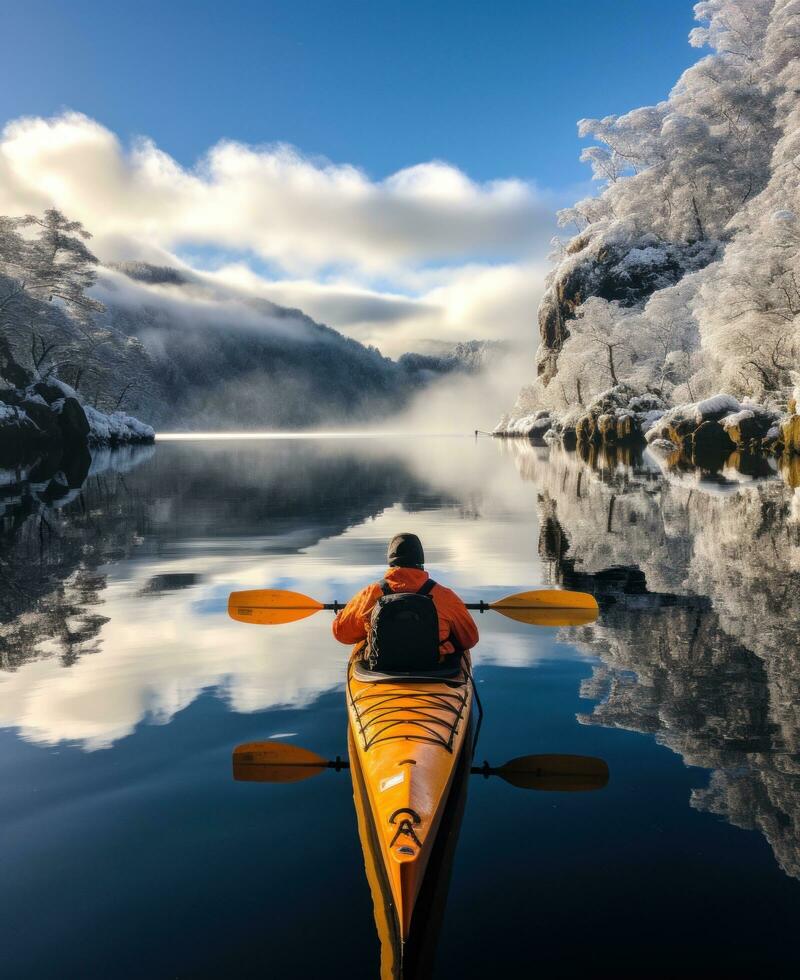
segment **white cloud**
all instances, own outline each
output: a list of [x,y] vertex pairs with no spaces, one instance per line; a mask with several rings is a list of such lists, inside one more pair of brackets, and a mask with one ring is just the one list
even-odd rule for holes
[[[52,118],[23,118],[8,123],[0,136],[0,213],[18,214],[55,205],[93,232],[92,247],[104,262],[135,259],[161,264],[203,266],[202,281],[221,293],[258,295],[298,309],[362,342],[373,344],[392,357],[422,346],[426,340],[507,339],[524,343],[532,353],[536,341],[535,312],[544,283],[544,254],[553,229],[554,203],[529,183],[513,179],[477,183],[451,165],[437,161],[422,163],[376,181],[354,166],[308,158],[286,145],[254,147],[220,141],[193,168],[185,168],[145,138],[126,149],[111,131],[84,115],[70,111]],[[197,313],[187,301],[187,319]]]
[[375,345],[388,355],[396,356],[417,346],[425,339],[455,341],[475,338],[511,341],[515,344],[533,346],[536,332],[535,313],[543,287],[545,267],[535,260],[495,265],[469,264],[452,268],[400,272],[393,281],[394,289],[377,290],[349,276],[321,281],[302,279],[266,280],[241,263],[225,266],[208,276],[213,282],[260,296],[282,305],[301,309],[314,318],[336,328],[365,343]]
[[251,252],[290,271],[303,272],[342,266],[377,272],[428,262],[458,261],[470,256],[507,256],[544,247],[552,224],[551,209],[531,184],[515,179],[476,183],[451,165],[436,161],[419,164],[375,182],[355,166],[308,159],[289,146],[252,147],[232,142],[218,142],[191,170],[183,167],[149,140],[141,139],[127,152],[112,132],[84,115],[69,112],[50,119],[24,118],[8,123],[0,139],[0,210],[6,213],[43,207],[51,201],[95,231],[100,248],[104,239],[122,236],[172,250],[196,245]]

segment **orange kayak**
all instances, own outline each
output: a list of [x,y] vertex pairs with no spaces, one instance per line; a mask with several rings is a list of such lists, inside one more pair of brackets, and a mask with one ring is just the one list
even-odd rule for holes
[[435,675],[380,675],[364,669],[355,657],[349,661],[347,679],[347,702],[354,791],[363,792],[390,892],[400,941],[407,942],[424,877],[463,751],[471,751],[470,725],[473,700],[470,658],[465,653],[461,667]]

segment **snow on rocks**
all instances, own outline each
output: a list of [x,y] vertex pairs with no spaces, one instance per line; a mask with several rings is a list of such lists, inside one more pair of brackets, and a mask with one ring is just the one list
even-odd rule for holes
[[739,426],[744,422],[755,418],[755,413],[750,409],[741,409],[741,410],[725,416],[720,420],[720,424],[727,430],[729,428]]
[[721,393],[698,402],[681,404],[672,408],[645,430],[645,439],[650,444],[659,439],[668,439],[685,450],[690,455],[706,451],[718,453],[729,452],[736,448],[749,451],[762,451],[764,439],[775,438],[775,432],[769,437],[780,416],[778,412],[746,399],[742,402],[728,394]]
[[644,439],[656,457],[663,459],[680,457],[685,465],[716,473],[734,451],[744,455],[756,466],[755,457],[765,453],[792,455],[800,453],[800,414],[782,414],[776,407],[760,404],[749,398],[740,399],[723,392],[701,400],[669,407],[656,393],[637,391],[627,384],[620,384],[602,393],[586,408],[573,407],[559,416],[545,409],[503,418],[495,431],[495,435],[524,436],[537,443],[552,446],[559,443],[568,448],[635,445]]
[[[666,408],[665,403],[654,393],[641,393],[627,385],[620,384],[600,394],[574,422],[575,437],[578,442],[611,444],[640,442],[644,426],[651,423],[662,416]],[[562,431],[567,432],[571,427],[566,421]]]
[[540,410],[532,414],[523,416],[516,419],[503,418],[493,432],[493,435],[504,437],[525,437],[535,441],[542,441],[552,427],[554,421],[549,411]]
[[706,421],[717,421],[727,415],[739,412],[741,408],[739,401],[732,396],[725,394],[718,394],[697,403],[693,406],[695,422],[699,425]]
[[557,438],[570,449],[579,441],[590,443],[618,443],[640,441],[644,425],[648,426],[662,416],[667,407],[658,395],[648,392],[639,392],[627,385],[620,384],[602,393],[586,408],[574,408],[559,416],[545,409],[522,413],[518,416],[503,416],[492,434],[498,436],[525,436],[534,440],[552,444]]
[[10,405],[0,402],[0,426],[10,426],[22,427],[31,424],[31,421],[24,410],[16,406]]
[[89,444],[94,445],[117,445],[140,442],[144,443],[153,441],[155,437],[154,429],[150,426],[143,423],[134,417],[119,411],[108,414],[101,412],[90,406],[85,406],[84,410],[89,424]]
[[77,457],[86,452],[88,446],[114,446],[132,443],[145,443],[154,441],[154,429],[123,412],[104,413],[90,406],[84,406],[73,388],[52,376],[31,383],[27,388],[11,388],[0,390],[0,453],[5,463],[22,462],[43,453]]

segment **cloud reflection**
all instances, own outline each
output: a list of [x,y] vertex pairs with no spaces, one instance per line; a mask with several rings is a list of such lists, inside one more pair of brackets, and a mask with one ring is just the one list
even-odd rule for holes
[[[278,629],[256,628],[232,622],[226,615],[227,594],[234,589],[268,587],[291,588],[324,600],[345,599],[383,571],[386,542],[399,529],[413,528],[424,540],[431,574],[471,598],[493,597],[543,581],[536,550],[538,528],[530,490],[518,478],[511,460],[499,457],[491,442],[448,441],[419,440],[394,446],[348,442],[269,447],[245,470],[240,448],[160,446],[151,464],[129,475],[116,488],[119,506],[144,506],[146,531],[138,548],[97,570],[106,577],[96,610],[107,620],[98,630],[95,654],[80,657],[66,670],[58,657],[43,656],[0,676],[0,726],[16,728],[24,739],[39,744],[75,741],[88,750],[106,748],[133,732],[139,723],[166,724],[204,692],[213,691],[235,712],[254,712],[280,707],[305,708],[323,693],[342,686],[348,649],[331,639],[329,613]],[[532,630],[485,616],[480,621],[483,636],[475,662],[529,665],[542,653]],[[338,518],[341,501],[325,502],[325,479],[338,476],[344,452],[355,483],[363,486],[375,470],[393,474],[392,492],[364,502],[360,518]],[[290,470],[324,486],[317,513],[313,497],[285,508],[270,487],[285,481]],[[205,470],[222,481],[214,493],[228,499],[224,520],[216,508],[216,524],[201,494],[179,496],[171,487],[184,487]],[[263,533],[253,535],[253,506],[260,512]]]

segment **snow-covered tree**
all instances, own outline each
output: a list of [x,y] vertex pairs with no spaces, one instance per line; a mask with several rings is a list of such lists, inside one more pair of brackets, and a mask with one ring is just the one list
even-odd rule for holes
[[[70,221],[57,209],[47,209],[42,217],[30,215],[20,218],[0,217],[0,373],[13,384],[24,386],[39,376],[55,370],[59,364],[78,370],[92,360],[98,340],[91,328],[92,317],[105,308],[87,292],[96,280],[97,259],[85,245],[90,235],[77,221]],[[52,313],[45,304],[54,304]]]
[[693,401],[720,391],[786,404],[800,370],[800,0],[708,0],[695,5],[696,26],[689,43],[712,51],[684,72],[666,99],[657,105],[579,122],[579,134],[595,141],[581,156],[591,167],[600,192],[558,213],[561,225],[578,233],[560,246],[539,311],[541,344],[537,357],[539,375],[521,399],[525,413],[579,407],[616,380],[675,401]]

